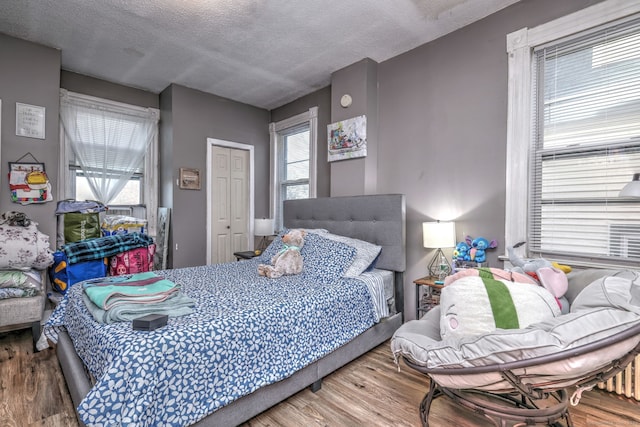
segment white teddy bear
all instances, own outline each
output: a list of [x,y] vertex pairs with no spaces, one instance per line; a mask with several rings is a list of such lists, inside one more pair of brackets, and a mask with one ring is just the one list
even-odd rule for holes
[[258,275],[272,278],[276,278],[287,275],[299,274],[303,269],[303,259],[300,251],[304,244],[304,237],[307,235],[305,230],[296,229],[290,231],[281,238],[284,245],[283,249],[273,256],[271,260],[272,265],[260,264],[258,267]]

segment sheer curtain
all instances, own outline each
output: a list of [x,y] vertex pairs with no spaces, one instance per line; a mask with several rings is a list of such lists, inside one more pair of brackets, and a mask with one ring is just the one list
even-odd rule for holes
[[158,111],[154,109],[131,106],[61,90],[60,116],[68,146],[73,154],[74,161],[82,170],[96,199],[106,204],[110,204],[135,173],[144,173],[145,156],[152,142],[156,138],[158,118]]

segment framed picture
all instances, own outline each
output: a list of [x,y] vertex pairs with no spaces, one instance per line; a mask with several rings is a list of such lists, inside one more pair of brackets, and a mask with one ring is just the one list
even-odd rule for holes
[[367,153],[366,126],[366,115],[356,117],[327,125],[328,139],[328,162],[361,157],[365,157]]
[[41,139],[45,139],[45,107],[43,107],[26,104],[16,102],[16,135],[26,137]]
[[181,189],[200,190],[201,188],[201,184],[200,173],[199,169],[187,168],[180,168],[179,186]]

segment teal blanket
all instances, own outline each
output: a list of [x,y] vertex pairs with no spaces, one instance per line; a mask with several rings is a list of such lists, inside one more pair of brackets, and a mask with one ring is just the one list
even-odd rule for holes
[[151,272],[146,273],[140,273],[127,276],[116,276],[90,281],[83,284],[84,292],[97,307],[104,310],[109,310],[121,304],[127,304],[131,303],[142,304],[153,304],[161,302],[179,292],[180,287],[174,283],[166,279],[160,277]]
[[93,317],[97,322],[108,324],[116,322],[129,322],[136,318],[149,314],[165,314],[171,317],[176,317],[191,314],[195,305],[195,301],[181,292],[178,293],[167,299],[161,302],[150,304],[138,304],[134,303],[128,304],[120,304],[108,310],[104,310],[98,307],[83,292],[83,298],[86,306]]

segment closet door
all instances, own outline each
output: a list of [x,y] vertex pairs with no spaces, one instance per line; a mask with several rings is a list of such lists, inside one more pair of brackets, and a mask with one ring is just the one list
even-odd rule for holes
[[231,250],[229,254],[229,260],[234,260],[233,253],[235,252],[248,250],[249,235],[249,220],[248,216],[249,210],[249,152],[245,150],[235,149],[229,149],[230,168],[230,183],[229,196],[230,218],[231,223],[230,234]]
[[248,169],[249,159],[248,151],[216,146],[213,149],[213,178],[211,211],[213,216],[212,221],[212,242],[213,250],[212,257],[214,263],[222,263],[234,260],[233,252],[247,250],[249,200],[248,181],[249,173]]

